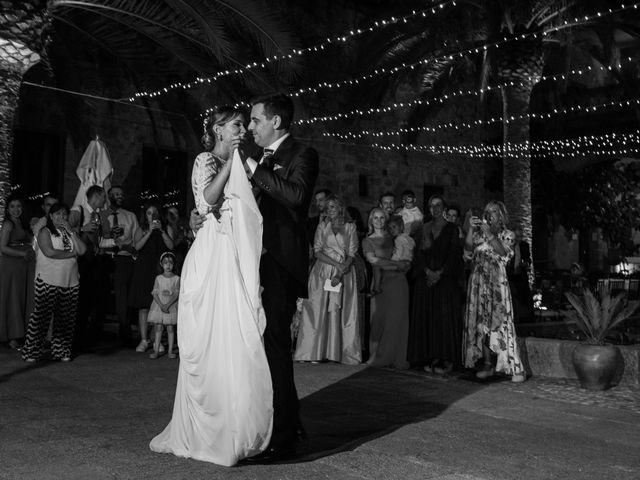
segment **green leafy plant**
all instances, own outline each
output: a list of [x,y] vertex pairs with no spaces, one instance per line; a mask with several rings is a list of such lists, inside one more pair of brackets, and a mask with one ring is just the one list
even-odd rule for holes
[[587,343],[595,345],[604,345],[606,337],[618,326],[624,321],[633,315],[640,305],[640,301],[630,301],[625,305],[623,301],[626,295],[624,292],[612,297],[610,291],[605,291],[600,300],[588,289],[584,289],[582,296],[569,292],[565,293],[568,300],[576,311],[570,313],[586,337]]

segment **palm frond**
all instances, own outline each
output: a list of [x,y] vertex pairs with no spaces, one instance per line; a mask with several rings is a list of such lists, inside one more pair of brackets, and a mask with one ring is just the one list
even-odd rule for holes
[[632,301],[623,306],[623,301],[625,298],[625,294],[621,293],[612,298],[609,291],[604,292],[600,301],[596,297],[589,289],[585,289],[581,297],[571,292],[567,292],[565,295],[575,310],[573,314],[577,324],[586,336],[589,342],[596,344],[603,344],[607,336],[618,326],[625,320],[635,313],[640,305],[640,301]]
[[205,42],[218,58],[222,58],[223,53],[229,53],[231,49],[229,41],[225,37],[224,33],[225,29],[224,23],[220,18],[220,12],[213,13],[209,7],[210,3],[202,0],[164,0],[168,5],[176,11],[179,15],[191,20],[193,24],[190,29],[195,32],[199,32],[205,40]]

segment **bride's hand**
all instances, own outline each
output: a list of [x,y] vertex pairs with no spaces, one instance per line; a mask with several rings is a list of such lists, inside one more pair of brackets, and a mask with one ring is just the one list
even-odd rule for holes
[[191,212],[189,223],[189,225],[192,231],[197,232],[201,227],[202,229],[203,224],[206,219],[206,215],[199,215],[197,209],[194,208]]
[[247,158],[251,156],[251,143],[247,135],[246,134],[242,135],[236,135],[231,138],[232,151],[237,149],[241,159],[244,164],[246,162]]

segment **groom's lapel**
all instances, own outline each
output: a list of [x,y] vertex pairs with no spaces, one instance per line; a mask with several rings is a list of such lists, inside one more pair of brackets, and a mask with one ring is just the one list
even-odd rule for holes
[[288,136],[278,148],[274,154],[272,158],[272,170],[280,176],[285,176],[288,172],[288,167],[292,160],[292,149],[294,141],[291,136]]

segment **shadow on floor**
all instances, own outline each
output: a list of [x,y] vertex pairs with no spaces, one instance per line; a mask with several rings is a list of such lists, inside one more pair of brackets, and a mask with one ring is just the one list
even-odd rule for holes
[[[424,375],[414,374],[403,374],[390,370],[368,368],[341,380],[301,399],[302,420],[309,438],[308,444],[303,447],[293,462],[306,462],[345,451],[350,451],[365,443],[388,434],[403,426],[437,417],[456,401],[485,387],[486,382],[464,384],[464,388],[453,388],[445,398],[436,394],[425,393]],[[389,405],[399,404],[399,408],[395,409]]]

